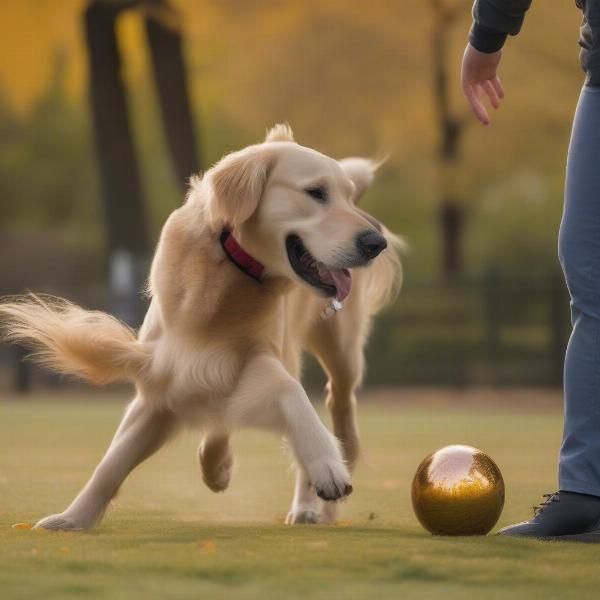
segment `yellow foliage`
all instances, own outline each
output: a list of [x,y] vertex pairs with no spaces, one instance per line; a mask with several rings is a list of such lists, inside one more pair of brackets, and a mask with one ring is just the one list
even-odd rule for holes
[[[259,140],[265,128],[275,122],[290,121],[300,143],[316,146],[334,155],[390,152],[392,165],[402,164],[425,181],[431,180],[438,134],[431,96],[431,41],[433,16],[430,2],[390,2],[386,0],[284,0],[275,3],[258,0],[173,0],[173,5],[180,10],[195,118],[209,120],[214,113],[226,116],[250,140]],[[508,42],[501,71],[508,95],[491,128],[484,130],[471,121],[463,140],[462,167],[452,181],[467,194],[508,161],[554,168],[562,163],[572,115],[582,77],[577,61],[578,12],[572,4],[558,0],[534,2],[521,36]],[[82,16],[84,0],[52,2],[21,0],[5,4],[0,22],[0,92],[15,109],[25,111],[46,87],[56,52],[64,52],[68,58],[67,85],[71,97],[85,101],[85,52]],[[130,85],[150,80],[145,37],[138,14],[132,12],[119,23],[119,39],[124,55],[124,73]],[[455,112],[469,120],[458,84],[460,60],[470,22],[470,3],[465,2],[464,13],[452,26],[447,60]]]

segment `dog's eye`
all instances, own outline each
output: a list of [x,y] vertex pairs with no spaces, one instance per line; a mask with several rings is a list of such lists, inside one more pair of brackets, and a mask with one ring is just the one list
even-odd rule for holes
[[317,201],[323,203],[327,201],[327,193],[324,187],[316,186],[318,187],[313,187],[305,189],[305,193]]

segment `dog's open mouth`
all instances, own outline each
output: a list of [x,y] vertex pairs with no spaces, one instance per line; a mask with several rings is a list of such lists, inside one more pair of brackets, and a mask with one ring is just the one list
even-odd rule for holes
[[286,247],[290,264],[297,275],[307,283],[317,289],[327,297],[334,297],[340,302],[344,300],[350,292],[352,283],[352,277],[349,269],[339,269],[328,267],[323,263],[319,261],[307,250],[299,236],[291,233],[286,239]]

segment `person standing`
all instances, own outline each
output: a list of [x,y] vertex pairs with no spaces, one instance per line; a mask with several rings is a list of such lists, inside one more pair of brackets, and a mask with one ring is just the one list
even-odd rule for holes
[[[534,511],[532,519],[501,529],[500,535],[592,542],[600,542],[600,169],[598,163],[600,159],[600,0],[577,0],[576,4],[584,15],[580,33],[580,61],[586,76],[576,109],[567,159],[564,208],[559,237],[559,256],[570,295],[573,329],[566,352],[564,374],[564,431],[559,460],[559,491],[544,495],[545,499]],[[463,58],[461,80],[463,91],[476,118],[485,125],[490,124],[490,117],[483,100],[486,96],[493,108],[498,108],[504,97],[504,90],[498,74],[503,48],[508,36],[518,34],[532,0],[476,0],[473,9],[473,23]]]

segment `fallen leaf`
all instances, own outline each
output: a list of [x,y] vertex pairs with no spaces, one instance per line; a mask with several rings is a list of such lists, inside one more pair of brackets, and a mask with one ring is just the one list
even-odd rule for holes
[[216,542],[211,539],[200,542],[198,545],[200,550],[204,552],[211,553],[215,551],[216,549]]
[[336,526],[345,527],[351,526],[353,522],[352,521],[352,520],[347,519],[345,520],[340,520],[336,521]]

